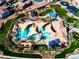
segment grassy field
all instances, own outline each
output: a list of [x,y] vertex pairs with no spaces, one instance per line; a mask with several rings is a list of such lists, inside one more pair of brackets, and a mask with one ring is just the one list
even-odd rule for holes
[[68,23],[70,23],[71,26],[78,28],[79,26],[79,20],[72,17],[69,17],[66,19]]

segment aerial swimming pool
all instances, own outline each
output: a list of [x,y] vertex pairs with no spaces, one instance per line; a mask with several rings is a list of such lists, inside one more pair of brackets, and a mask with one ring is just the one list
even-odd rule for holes
[[66,10],[67,9],[74,14],[76,14],[79,10],[79,9],[74,6],[71,4],[71,5],[67,2],[63,2],[65,1],[61,2],[60,1],[61,5],[66,6],[67,6]]
[[49,16],[56,18],[57,17],[57,13],[56,12],[52,12],[48,14],[50,15]]
[[34,0],[32,1],[39,2],[43,2],[45,0]]
[[16,38],[20,38],[18,39],[24,38],[28,38],[28,36],[27,36],[29,32],[29,28],[26,28],[23,32],[21,28],[19,28],[17,32]]

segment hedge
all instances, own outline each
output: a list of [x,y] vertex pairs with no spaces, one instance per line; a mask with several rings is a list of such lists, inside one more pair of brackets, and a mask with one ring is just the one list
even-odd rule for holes
[[18,57],[22,57],[31,58],[41,58],[39,59],[43,58],[38,54],[31,54],[19,53],[13,52],[5,48],[4,45],[0,45],[0,50],[2,50],[5,56],[6,55]]
[[59,15],[59,16],[63,17],[62,16],[66,17],[67,16],[66,12],[67,14],[67,11],[59,5],[50,5],[51,8],[55,9],[55,10]]

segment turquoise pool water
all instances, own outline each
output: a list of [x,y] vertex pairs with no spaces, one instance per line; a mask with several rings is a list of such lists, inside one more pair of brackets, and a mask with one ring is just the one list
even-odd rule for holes
[[29,36],[29,40],[30,39],[34,40],[37,39],[38,35],[37,32],[36,34],[33,34]]
[[24,31],[23,32],[21,28],[18,28],[16,38],[21,39],[21,38],[32,39],[37,39],[38,35],[38,33],[42,33],[41,38],[42,39],[50,39],[52,37],[51,33],[47,33],[45,32],[45,28],[43,27],[39,29],[38,27],[35,29],[37,33],[35,33],[29,36],[27,35],[31,32],[30,31],[31,24],[27,26],[26,27]]
[[43,2],[43,0],[34,0],[32,1],[39,2]]
[[[29,36],[28,35],[30,31],[30,30],[26,28],[23,32],[20,27],[17,32],[16,38],[21,39],[22,38],[33,39],[37,39],[38,35],[37,33],[35,34],[33,34]],[[52,38],[52,37],[51,33],[45,33],[47,32],[43,33],[42,34],[41,39],[48,39]]]
[[18,28],[18,29],[17,33],[16,38],[22,39],[20,38],[28,38],[28,36],[27,36],[29,32],[30,31],[26,28],[23,32],[21,28]]
[[50,15],[49,16],[56,18],[57,17],[57,13],[56,12],[52,12],[48,14]]
[[38,28],[37,26],[36,31],[39,32],[44,33],[45,31],[45,27]]
[[42,33],[42,35],[41,39],[45,39],[43,40],[47,39],[51,39],[52,37],[51,33]]
[[[45,40],[46,39],[51,39],[52,37],[51,33],[42,33],[41,38],[41,39]],[[38,34],[31,34],[33,35],[29,36],[29,39],[33,39],[34,40],[38,38]]]

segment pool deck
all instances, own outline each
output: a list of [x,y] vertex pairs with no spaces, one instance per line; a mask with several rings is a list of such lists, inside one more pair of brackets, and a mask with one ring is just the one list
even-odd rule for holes
[[[61,42],[63,42],[67,43],[68,39],[67,41],[67,35],[66,28],[63,26],[62,21],[63,20],[58,20],[60,21],[56,21],[52,22],[52,23],[54,27],[57,32],[57,33],[50,31],[50,33],[54,34],[52,36],[54,37],[51,39],[44,40],[44,42],[47,46],[49,42],[49,41],[57,39],[60,39]],[[47,31],[51,30],[50,29],[49,27],[51,26],[49,24]]]
[[[46,43],[44,44],[48,45],[49,41],[57,39],[60,39],[61,42],[64,42],[62,41],[67,42],[67,35],[66,28],[64,27],[62,22],[63,20],[59,18],[58,21],[53,21],[52,24],[54,28],[57,32],[58,33],[53,32],[50,27],[50,26],[49,24],[46,28],[46,31],[51,33],[53,38],[51,39],[44,40],[43,43]],[[44,2],[39,2],[41,3],[34,2],[33,5],[25,9],[27,12],[34,9],[44,6],[50,3],[51,2],[46,1]],[[25,26],[25,24],[19,24],[20,28],[24,31],[24,29],[25,29],[27,25],[31,23],[28,22],[27,21]],[[37,25],[40,29],[44,24],[47,24],[43,22],[38,23],[40,22],[35,21],[36,27]],[[36,33],[35,30],[35,28],[31,27],[31,31],[29,35]],[[35,41],[37,42],[39,39],[38,37]],[[32,23],[34,22],[30,22]],[[27,23],[28,23],[28,24],[27,24]]]
[[53,25],[56,31],[57,31],[58,37],[59,39],[60,37],[61,41],[67,41],[67,34],[66,30],[67,31],[65,26],[64,28],[62,21],[64,20],[60,19],[61,20],[52,22]]
[[27,25],[34,23],[31,21],[27,21],[27,24],[26,22],[24,23],[20,23],[18,24],[19,26],[22,30],[23,32]]
[[[45,44],[48,45],[49,41],[55,40],[55,39],[60,39],[61,42],[66,42],[67,43],[68,40],[67,40],[67,32],[66,32],[67,30],[66,30],[66,27],[63,26],[63,20],[62,19],[58,18],[59,20],[58,21],[52,21],[52,24],[55,30],[56,30],[56,33],[51,30],[51,25],[50,24],[46,26],[46,28],[45,29],[47,30],[45,32],[51,33],[52,37],[51,39],[41,40],[41,41],[39,41],[40,40],[39,37],[34,41],[37,42],[36,44]],[[43,25],[46,24],[47,22],[44,23],[44,22],[40,20],[40,21],[34,21],[34,22],[28,20],[25,23],[19,23],[18,25],[19,25],[20,28],[22,29],[23,32],[24,30],[28,24],[32,24],[32,23],[35,23],[37,27],[38,26],[40,29]],[[30,33],[28,34],[28,36],[36,33],[38,33],[35,31],[35,27],[32,26],[30,29]],[[39,41],[39,42],[38,41]]]

